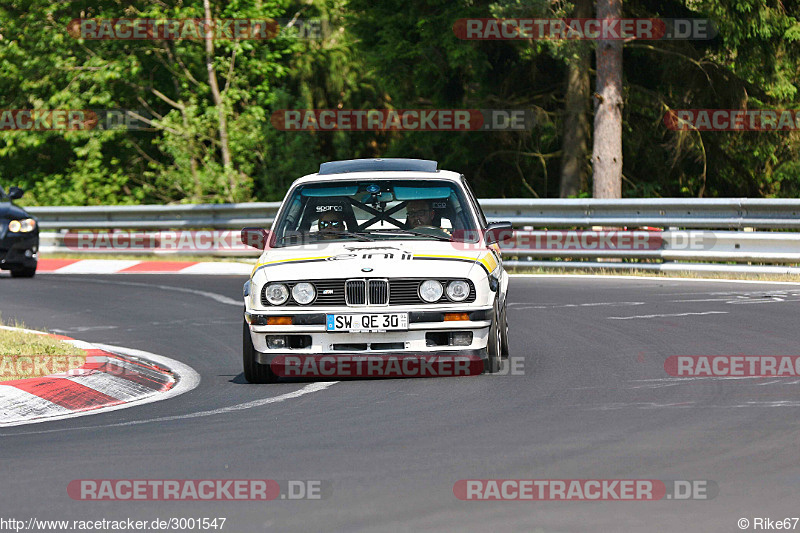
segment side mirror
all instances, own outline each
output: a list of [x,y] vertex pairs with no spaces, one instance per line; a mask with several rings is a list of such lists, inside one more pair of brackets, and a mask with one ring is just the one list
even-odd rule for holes
[[22,197],[24,193],[24,190],[19,187],[15,186],[11,186],[8,191],[7,195],[9,199],[14,200],[18,199]]
[[266,247],[268,234],[265,229],[261,228],[246,227],[241,230],[241,240],[243,244],[250,246],[259,250],[264,250]]
[[513,228],[511,222],[494,222],[488,224],[485,234],[485,240],[487,245],[495,244],[499,242],[507,242],[513,239]]

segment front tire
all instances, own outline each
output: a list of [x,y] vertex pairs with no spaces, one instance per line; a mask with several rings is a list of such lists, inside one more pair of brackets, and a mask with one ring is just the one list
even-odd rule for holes
[[486,373],[496,373],[500,371],[502,363],[501,358],[502,350],[501,315],[498,311],[496,303],[493,321],[489,331],[489,337],[487,343],[487,354]]
[[10,270],[11,277],[16,278],[31,278],[35,276],[36,270],[36,266],[31,267],[14,268]]
[[272,383],[276,381],[277,377],[272,371],[269,365],[264,365],[257,362],[256,357],[257,353],[253,345],[252,340],[247,322],[243,320],[243,366],[244,376],[247,381],[255,384]]
[[507,314],[506,305],[504,304],[501,314],[501,318],[500,322],[501,326],[501,353],[504,358],[508,358],[510,354],[509,347],[509,331],[507,319]]

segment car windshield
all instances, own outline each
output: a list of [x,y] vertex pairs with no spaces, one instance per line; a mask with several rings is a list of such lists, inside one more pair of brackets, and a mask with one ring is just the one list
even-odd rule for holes
[[287,199],[283,210],[274,227],[274,246],[278,247],[312,242],[346,240],[390,240],[405,239],[477,242],[478,228],[464,193],[458,185],[449,181],[360,179],[349,181],[329,181],[302,185],[295,188]]

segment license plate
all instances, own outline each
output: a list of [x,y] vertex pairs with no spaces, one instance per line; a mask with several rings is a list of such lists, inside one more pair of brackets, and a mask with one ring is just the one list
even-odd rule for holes
[[395,330],[408,330],[408,313],[373,313],[371,314],[327,314],[326,327],[327,331],[341,332],[381,332]]

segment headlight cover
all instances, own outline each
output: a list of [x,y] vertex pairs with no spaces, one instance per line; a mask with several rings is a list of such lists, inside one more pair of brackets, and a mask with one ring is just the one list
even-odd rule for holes
[[273,305],[282,305],[289,299],[289,291],[286,285],[279,283],[272,283],[267,286],[265,292],[266,298],[269,303]]
[[442,297],[443,291],[442,284],[436,280],[426,280],[419,286],[419,295],[421,299],[429,303],[437,302]]
[[466,281],[460,280],[455,280],[448,283],[446,291],[447,297],[452,301],[458,302],[463,301],[470,295],[470,286]]
[[314,286],[311,283],[303,282],[293,286],[291,293],[294,300],[301,305],[305,305],[309,304],[314,300],[316,293]]
[[29,218],[28,219],[18,220],[10,220],[8,227],[9,231],[13,233],[25,233],[33,231],[36,227],[36,220]]

